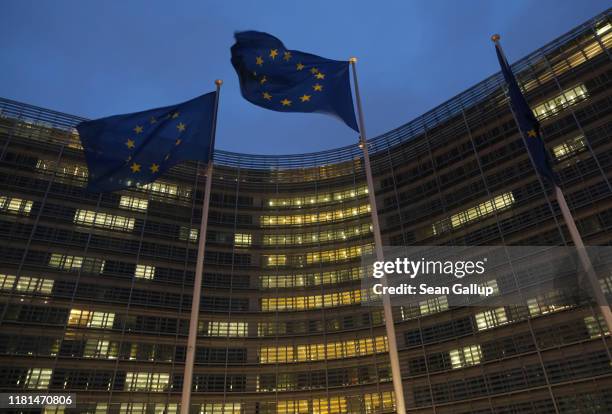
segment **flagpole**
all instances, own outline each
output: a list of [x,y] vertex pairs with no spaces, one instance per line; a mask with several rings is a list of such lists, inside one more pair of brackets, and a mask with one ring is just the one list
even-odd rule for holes
[[191,309],[188,338],[186,352],[183,383],[182,388],[181,408],[180,414],[188,414],[190,410],[194,363],[195,359],[196,344],[201,296],[201,290],[207,227],[213,172],[213,154],[216,130],[218,106],[220,91],[222,80],[215,80],[216,91],[211,139],[210,156],[206,171],[206,177],[204,197],[202,208],[201,222],[199,232],[199,238]]
[[[375,245],[376,257],[378,261],[384,261],[383,246],[376,202],[374,185],[365,129],[365,125],[360,95],[356,71],[356,67],[357,57],[350,57],[350,62],[352,69],[356,101],[357,103],[360,138],[359,146],[363,150],[365,169],[372,220],[373,233]],[[394,321],[389,295],[383,295],[383,301],[384,315],[392,377],[392,381],[395,394],[396,414],[405,414],[406,410],[397,343]],[[381,280],[384,286],[387,284],[386,275]]]
[[[555,196],[567,228],[573,243],[576,248],[579,260],[586,274],[593,294],[606,324],[609,332],[612,333],[612,312],[604,292],[599,281],[587,252],[582,238],[578,230],[571,212],[568,206],[562,190],[557,184],[553,184]],[[501,47],[499,34],[494,34],[490,38],[498,47],[501,54],[507,62],[502,46]],[[525,146],[527,149],[527,143],[523,131],[519,128],[520,133]],[[528,154],[532,164],[535,169],[535,163],[528,149]],[[515,122],[518,124],[515,117]],[[512,111],[514,117],[514,111]]]

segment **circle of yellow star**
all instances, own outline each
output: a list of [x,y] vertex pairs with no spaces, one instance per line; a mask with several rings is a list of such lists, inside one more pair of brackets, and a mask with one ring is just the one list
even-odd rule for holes
[[182,142],[182,140],[180,139],[176,139],[175,144],[177,146],[181,144]]
[[137,134],[139,134],[143,132],[143,127],[138,125],[132,130]]
[[325,75],[323,73],[319,72],[314,76],[318,79],[324,79],[325,77]]
[[271,49],[269,54],[270,58],[275,59],[275,58],[278,54],[278,50],[276,49]]
[[267,79],[265,75],[261,78],[260,83],[261,84],[265,84],[263,83],[267,82]]
[[256,65],[261,66],[262,66],[264,62],[262,57],[261,56],[257,56],[259,57],[256,57]]
[[174,119],[178,117],[179,116],[179,112],[178,111],[173,114],[172,115],[172,119]]
[[310,71],[312,74],[316,74],[318,71],[318,69],[314,67],[310,69]]
[[323,90],[323,86],[318,83],[317,82],[314,86],[313,84],[313,89],[316,91],[321,91]]
[[130,149],[135,147],[135,141],[128,138],[127,142],[124,144]]
[[185,124],[181,122],[177,125],[177,129],[181,132],[183,132],[185,130],[186,126]]
[[130,168],[133,173],[140,172],[141,166],[140,164],[135,163],[134,162]]
[[293,101],[286,99],[288,98],[286,98],[281,101],[282,106],[290,106],[292,102]]
[[286,61],[289,61],[290,60],[292,56],[291,52],[287,51],[285,53],[284,51],[284,55],[283,59]]
[[304,70],[302,69],[306,66],[301,63],[299,63],[296,65],[296,69],[299,71]]
[[532,129],[527,132],[529,137],[536,137],[537,135],[536,131],[533,129]]
[[155,117],[151,117],[150,119],[150,123],[153,124],[157,122],[157,119]]
[[264,99],[269,100],[271,100],[272,96],[269,93],[265,92],[262,94]]
[[300,97],[301,101],[303,102],[310,101],[311,95],[304,94],[304,95]]
[[157,173],[159,170],[159,165],[155,163],[153,163],[150,167],[151,172],[153,173]]

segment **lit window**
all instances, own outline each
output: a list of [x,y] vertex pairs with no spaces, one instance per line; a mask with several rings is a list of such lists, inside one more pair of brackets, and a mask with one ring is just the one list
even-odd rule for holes
[[166,373],[136,372],[127,372],[126,377],[124,391],[139,391],[162,392],[166,390],[169,384],[170,375]]
[[585,139],[583,135],[577,137],[571,138],[556,146],[552,148],[552,152],[557,160],[562,160],[583,151],[586,147]]
[[24,388],[31,389],[47,389],[52,375],[52,369],[44,368],[30,368],[27,372],[27,374],[25,379]]
[[119,206],[125,209],[139,211],[146,211],[148,206],[148,200],[146,199],[138,198],[130,196],[121,196]]
[[312,399],[312,414],[342,414],[347,413],[347,403],[345,397],[330,397],[329,399],[325,398],[317,399]]
[[417,318],[417,317],[440,312],[444,311],[448,309],[448,302],[447,297],[444,295],[437,297],[428,299],[421,301],[414,305],[404,306],[400,308],[402,320],[407,320]]
[[179,412],[178,408],[178,404],[172,404],[156,403],[154,407],[154,414],[176,414]]
[[211,321],[207,323],[206,336],[225,337],[248,337],[248,322],[231,322]]
[[275,288],[286,288],[318,285],[325,284],[333,284],[362,279],[364,274],[364,269],[360,267],[358,268],[339,269],[332,271],[287,275],[266,275],[260,276],[260,283],[261,287],[270,289]]
[[191,242],[195,242],[198,240],[199,230],[196,228],[192,228],[184,226],[180,227],[179,235],[179,239],[185,241],[185,240],[189,240]]
[[136,278],[146,279],[150,280],[154,279],[155,273],[155,266],[146,265],[142,265],[140,264],[136,266],[134,274]]
[[610,334],[607,326],[602,316],[598,315],[596,320],[594,316],[588,316],[584,318],[584,322],[590,337],[591,338],[597,338],[601,337],[602,327],[606,336]]
[[266,255],[263,256],[264,260],[264,265],[271,267],[276,266],[282,266],[286,265],[287,258],[286,255],[270,255],[264,256]]
[[480,345],[471,345],[462,348],[451,350],[449,353],[451,360],[451,364],[453,369],[462,368],[478,364],[480,363],[482,356]]
[[432,225],[433,235],[436,235],[453,230],[476,220],[487,216],[497,211],[508,209],[516,202],[512,192],[508,192],[495,197],[482,203],[453,215],[449,218],[437,222]]
[[88,170],[86,165],[65,163],[63,162],[58,165],[56,161],[39,159],[37,162],[36,167],[39,170],[45,171],[54,172],[61,176],[74,177],[81,178],[84,185],[85,180],[88,176]]
[[15,197],[0,196],[0,212],[6,212],[14,214],[23,215],[29,215],[31,211],[33,205],[33,201],[23,199]]
[[94,358],[113,359],[117,359],[117,348],[116,343],[112,343],[108,340],[88,339],[86,342],[83,353],[83,356],[87,358]]
[[121,403],[119,413],[122,414],[147,414],[147,404],[145,403]]
[[80,269],[83,264],[83,257],[82,257],[53,253],[50,257],[49,262],[49,266],[55,268],[71,271]]
[[[51,294],[54,284],[54,280],[50,279],[27,277],[23,276],[18,279],[16,287],[15,286],[16,291],[23,292],[34,293]],[[1,280],[4,275],[0,275],[0,282]]]
[[381,336],[374,338],[366,338],[327,343],[309,344],[290,346],[268,347],[261,347],[259,351],[260,364],[301,362],[314,361],[328,359],[340,359],[373,354],[387,352],[387,340],[385,336]]
[[386,391],[388,392],[366,394],[365,393],[363,397],[365,409],[365,414],[373,414],[382,412],[386,412],[395,411],[395,407],[394,394],[392,391]]
[[363,204],[363,205],[356,207],[337,210],[320,212],[309,214],[260,216],[260,223],[262,227],[291,226],[300,226],[321,223],[331,221],[337,221],[370,213],[370,208],[369,204]]
[[330,201],[341,202],[357,198],[367,194],[367,186],[360,186],[362,187],[341,190],[331,193],[326,193],[314,195],[308,195],[299,197],[287,198],[275,198],[268,200],[267,205],[270,207],[274,207],[278,206],[300,208],[304,205],[312,205],[329,203]]
[[480,331],[489,329],[508,323],[505,307],[500,307],[490,310],[489,310],[475,314],[475,320],[477,325],[477,329]]
[[242,414],[242,408],[241,403],[233,402],[227,402],[221,403],[208,403],[202,404],[200,410],[200,414]]
[[320,295],[283,297],[261,298],[261,311],[290,311],[323,308],[343,306],[357,304],[361,303],[362,297],[362,290],[350,290],[352,291],[337,292]]
[[570,306],[561,302],[566,302],[559,290],[556,290],[547,292],[535,298],[527,299],[527,305],[530,316],[536,316],[561,311],[569,308]]
[[587,98],[588,94],[586,88],[582,83],[572,88],[566,89],[560,94],[536,106],[533,111],[537,118],[540,119],[553,115],[561,111],[571,105]]
[[237,246],[241,247],[246,246],[250,246],[252,241],[252,238],[251,234],[246,234],[236,233],[234,236],[234,244]]
[[[492,279],[478,284],[479,287],[485,288],[489,288],[493,289],[491,295],[498,295],[499,293],[499,288],[496,280]],[[485,294],[484,293],[479,296],[485,296]]]
[[112,328],[115,316],[114,313],[72,309],[69,316],[68,325],[78,327],[105,328]]
[[0,290],[3,290],[8,291],[12,290],[15,283],[16,277],[15,275],[0,274]]
[[178,194],[179,190],[177,185],[166,183],[155,181],[157,182],[150,183],[142,186],[143,190],[144,189],[150,190],[151,192],[165,195],[170,195],[174,196]]
[[133,230],[136,219],[122,216],[88,210],[77,209],[74,218],[74,223],[79,224],[92,225],[98,227],[116,230],[129,231]]

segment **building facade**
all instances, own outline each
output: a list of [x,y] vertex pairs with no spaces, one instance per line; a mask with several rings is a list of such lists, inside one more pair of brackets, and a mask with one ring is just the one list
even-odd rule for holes
[[[158,182],[137,189],[105,194],[86,193],[87,171],[76,131],[77,117],[1,99],[0,112],[0,392],[76,392],[78,405],[64,412],[99,413],[176,413],[180,399],[204,182],[203,169],[195,163],[179,165]],[[284,414],[389,413],[395,411],[382,308],[361,306],[361,255],[373,249],[370,209],[360,149],[356,145],[323,152],[282,157],[216,152],[192,400],[194,412],[209,414]],[[370,141],[378,207],[385,245],[567,245],[569,239],[548,186],[535,175],[504,95],[501,74],[496,74],[411,122]],[[411,308],[393,308],[407,407],[410,413],[612,413],[612,375],[609,334],[602,327],[597,309],[587,302],[572,306],[554,305],[556,293],[530,298],[526,307],[449,308],[443,296]],[[586,245],[612,245],[612,13],[610,9],[512,65],[531,105],[543,124],[543,136]],[[612,276],[602,281],[607,294],[612,286]]]

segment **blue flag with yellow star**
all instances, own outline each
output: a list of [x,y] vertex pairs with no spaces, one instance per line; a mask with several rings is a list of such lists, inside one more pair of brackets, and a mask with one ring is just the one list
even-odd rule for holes
[[508,87],[508,92],[513,110],[520,130],[525,139],[526,145],[535,165],[537,172],[543,177],[552,183],[556,183],[556,178],[551,166],[549,156],[540,133],[540,125],[532,110],[528,104],[506,59],[502,51],[500,45],[496,43],[496,53],[501,67],[501,71],[504,77]]
[[332,60],[303,52],[287,49],[279,39],[266,33],[253,31],[235,33],[236,43],[231,47],[232,63],[238,75],[243,97],[254,104],[269,109],[282,112],[313,112],[329,114],[338,117],[352,129],[359,131],[356,121],[350,84],[349,69],[349,62]]
[[212,92],[180,104],[135,113],[113,116],[90,121],[84,121],[77,125],[88,168],[88,190],[98,192],[113,191],[146,184],[154,181],[173,166],[186,160],[196,160],[207,162],[211,159],[214,146],[213,128],[216,92]]

